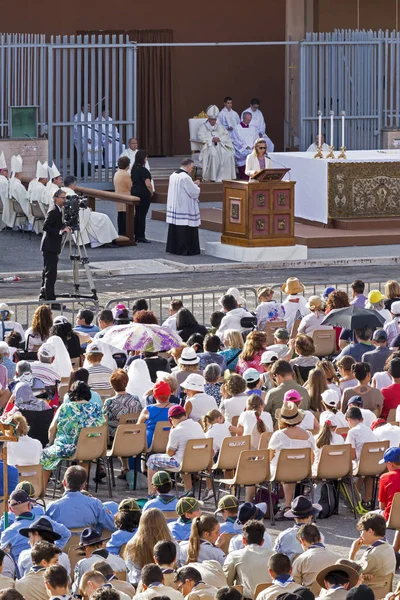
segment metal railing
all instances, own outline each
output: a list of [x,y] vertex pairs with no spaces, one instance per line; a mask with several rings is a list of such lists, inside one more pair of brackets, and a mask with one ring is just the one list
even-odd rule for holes
[[[35,310],[44,303],[37,300],[23,301],[17,301],[11,300],[6,302],[9,307],[14,313],[11,318],[15,321],[21,324],[24,329],[30,327]],[[92,308],[96,310],[94,306],[87,303],[76,299],[70,299],[60,298],[61,308],[60,310],[52,310],[53,317],[64,314],[72,324],[73,322],[74,324],[76,316],[81,309],[86,308]]]

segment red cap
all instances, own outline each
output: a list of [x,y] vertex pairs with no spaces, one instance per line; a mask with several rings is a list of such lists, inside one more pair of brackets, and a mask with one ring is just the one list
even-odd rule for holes
[[178,405],[174,405],[173,407],[169,408],[168,414],[168,418],[179,418],[186,414],[184,409],[182,406]]
[[381,425],[386,424],[386,420],[382,418],[377,418],[371,425],[371,430],[373,430],[377,427]]
[[170,386],[167,382],[161,381],[160,381],[156,383],[155,384],[153,388],[153,396],[158,399],[169,398],[171,394],[171,390]]

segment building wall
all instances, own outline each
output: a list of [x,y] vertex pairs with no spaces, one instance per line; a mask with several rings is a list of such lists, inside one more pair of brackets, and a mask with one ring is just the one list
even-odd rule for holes
[[399,25],[398,20],[399,0],[314,0],[314,30],[322,32],[331,31],[335,29],[371,29],[375,30],[382,29],[397,29]]
[[[80,30],[173,29],[175,42],[240,41],[281,41],[285,39],[285,3],[281,0],[267,0],[257,5],[257,17],[252,10],[241,3],[221,5],[211,1],[198,4],[159,0],[110,5],[106,0],[89,1],[70,0],[58,14],[51,0],[41,0],[39,12],[36,5],[28,0],[22,0],[19,11],[3,11],[0,28],[4,32],[59,34],[72,34]],[[232,95],[237,112],[247,107],[252,96],[259,97],[267,124],[268,133],[278,149],[283,148],[283,136],[285,81],[285,47],[271,47],[203,48],[174,48],[173,57],[173,94],[174,154],[186,154],[189,150],[187,119],[197,114],[211,103],[221,107],[224,95]]]

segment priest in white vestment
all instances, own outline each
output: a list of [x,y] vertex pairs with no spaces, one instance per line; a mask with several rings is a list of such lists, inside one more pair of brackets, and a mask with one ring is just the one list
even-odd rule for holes
[[240,118],[237,112],[232,109],[233,101],[231,97],[227,96],[224,100],[224,108],[220,112],[218,116],[218,123],[224,127],[228,132],[231,137],[234,129],[240,122]]
[[[319,140],[319,135],[317,134],[315,138],[315,143],[311,144],[307,149],[307,152],[312,152],[316,153],[318,152]],[[325,143],[325,137],[322,133],[321,136],[321,140],[322,152],[327,153],[331,152],[330,151],[329,145]]]
[[[4,154],[4,152],[1,152],[0,157],[0,205],[1,212],[0,221],[0,230],[7,226],[8,226],[4,219],[5,217],[4,213],[5,207],[9,202],[9,195],[8,191],[9,185],[8,174],[8,170]],[[9,215],[5,216],[8,220]]]
[[250,103],[250,106],[242,112],[242,120],[244,112],[250,112],[252,115],[252,122],[253,126],[257,129],[258,133],[258,137],[262,137],[266,139],[267,145],[267,152],[274,152],[274,145],[266,133],[266,126],[263,114],[259,108],[260,102],[258,98],[253,98]]
[[232,135],[232,142],[234,146],[235,154],[235,160],[239,173],[239,179],[244,180],[248,180],[248,177],[245,172],[245,168],[247,156],[252,152],[255,142],[258,138],[258,133],[256,128],[252,126],[252,116],[250,112],[244,112],[242,120],[234,129]]
[[[85,246],[90,243],[92,248],[95,248],[105,244],[109,244],[118,238],[118,234],[110,218],[104,213],[93,211],[89,208],[79,208],[79,222],[82,242]],[[77,185],[77,179],[73,176],[66,176],[62,189],[66,192],[66,197],[77,195],[76,187]]]
[[198,132],[198,139],[203,145],[199,158],[202,167],[203,175],[203,179],[207,181],[215,181],[219,182],[225,179],[236,179],[236,175],[234,157],[234,150],[231,139],[228,132],[224,127],[217,123],[217,118],[219,114],[219,109],[214,104],[207,109],[208,120],[199,127]]
[[[86,118],[85,115],[85,107],[83,104],[80,111],[74,117],[74,142],[76,155],[75,160],[76,164],[75,167],[76,173],[78,169],[78,156],[80,159],[80,166],[81,176],[84,176],[84,164],[87,163],[88,167],[88,175],[91,175],[91,165],[95,166],[99,166],[99,154],[100,150],[97,129],[98,125],[79,124],[80,122],[87,121],[87,122],[94,121],[91,111],[91,106],[89,103],[86,108]],[[79,149],[80,151],[80,158],[79,155]]]
[[103,161],[105,167],[114,168],[116,165],[121,152],[126,147],[120,141],[120,135],[117,127],[113,123],[113,119],[109,116],[105,106],[103,106],[101,115],[96,119],[96,123],[98,123],[98,136],[104,150]]
[[48,166],[48,181],[46,185],[41,199],[42,209],[47,213],[49,209],[53,207],[54,203],[53,198],[54,193],[63,185],[63,180],[61,175],[57,167],[53,161],[52,166]]
[[198,228],[201,224],[199,206],[200,184],[199,180],[193,181],[191,174],[194,167],[194,163],[192,159],[188,158],[183,160],[179,169],[170,176],[168,189],[166,222],[169,224],[166,252],[179,255],[187,256],[200,254],[200,250]]
[[[138,150],[138,143],[136,138],[130,138],[128,141],[128,147],[124,149],[119,158],[123,156],[127,156],[130,160],[129,171],[131,171],[135,160],[136,154]],[[151,171],[148,159],[146,159],[145,167],[151,174]],[[155,190],[155,185],[152,177],[151,181],[153,189],[153,193]]]
[[[27,197],[31,205],[34,202],[38,202],[39,206],[42,211],[44,217],[46,217],[46,207],[42,203],[42,198],[45,191],[45,187],[48,181],[48,166],[47,161],[43,164],[39,161],[37,161],[36,173],[36,177],[29,183]],[[42,233],[44,220],[36,220],[33,225],[33,229],[36,234]]]
[[33,218],[31,208],[27,195],[27,191],[21,181],[22,177],[23,161],[21,155],[14,155],[11,159],[11,171],[12,171],[9,188],[9,196],[10,198],[18,201],[24,213],[28,220],[28,228],[32,228]]

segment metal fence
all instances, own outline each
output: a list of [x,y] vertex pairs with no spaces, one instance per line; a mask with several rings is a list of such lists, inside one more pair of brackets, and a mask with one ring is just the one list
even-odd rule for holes
[[301,134],[300,149],[304,150],[314,141],[318,126],[318,110],[322,111],[327,143],[330,143],[329,122],[331,109],[335,114],[335,125],[334,144],[337,149],[341,146],[341,128],[339,124],[341,110],[345,112],[345,138],[347,148],[352,150],[381,148],[382,144],[382,128],[400,128],[400,79],[398,75],[400,64],[400,33],[395,31],[349,31],[329,33],[309,33],[300,48],[300,75],[301,89],[300,110]]

